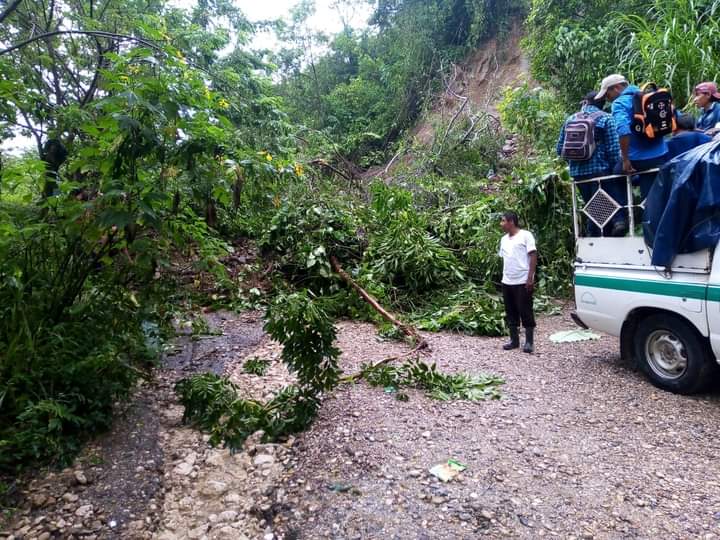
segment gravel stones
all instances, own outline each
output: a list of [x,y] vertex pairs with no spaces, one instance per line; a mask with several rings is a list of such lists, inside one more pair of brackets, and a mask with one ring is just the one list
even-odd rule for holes
[[[574,328],[567,312],[563,316],[539,318],[536,355],[501,351],[502,339],[477,338],[449,333],[425,334],[433,351],[424,361],[436,362],[442,371],[497,374],[506,378],[500,401],[474,403],[434,401],[411,389],[408,402],[399,402],[391,395],[362,383],[342,388],[325,401],[317,421],[297,439],[296,463],[284,483],[291,509],[275,517],[276,533],[301,530],[305,538],[419,538],[446,539],[559,537],[564,538],[703,538],[720,532],[720,467],[716,459],[715,429],[720,420],[716,396],[683,397],[658,391],[620,357],[617,339],[606,336],[595,342],[555,345],[547,339],[551,333]],[[386,342],[380,351],[373,326],[340,322],[338,344],[342,351],[341,364],[346,373],[356,372],[362,364],[407,351],[401,343]],[[452,457],[469,467],[445,485],[432,478],[425,471]],[[340,482],[353,485],[352,492],[342,493],[317,487]],[[349,411],[363,411],[358,419]]]
[[[499,374],[507,380],[501,401],[475,403],[434,401],[411,389],[407,403],[363,383],[341,387],[325,398],[319,417],[309,430],[281,444],[263,444],[260,431],[249,438],[240,452],[209,447],[206,436],[182,423],[182,409],[171,390],[178,373],[159,373],[158,382],[143,395],[154,398],[143,422],[155,422],[156,433],[133,429],[113,438],[113,452],[91,445],[72,469],[40,475],[25,488],[26,502],[6,529],[15,538],[239,539],[339,538],[458,539],[493,538],[717,538],[720,527],[720,468],[716,459],[717,396],[685,397],[659,392],[619,358],[617,340],[603,336],[600,341],[561,345],[547,342],[547,335],[573,326],[566,316],[539,319],[537,353],[531,356],[500,351],[501,339],[486,339],[446,333],[427,335],[433,351],[425,360],[436,361],[440,370]],[[182,374],[203,367],[192,360],[216,348],[206,359],[214,369],[223,367],[247,395],[262,397],[293,381],[278,359],[279,347],[259,334],[259,318],[243,320],[228,314],[220,337],[189,344],[196,352],[176,364]],[[408,351],[401,342],[377,342],[375,329],[371,325],[343,322],[338,325],[342,368],[352,374],[364,363]],[[441,483],[426,471],[453,457],[469,467],[449,482]],[[267,377],[250,376],[240,369],[245,359],[254,355],[273,360]],[[146,445],[122,444],[134,434],[136,438],[153,433],[161,456]],[[236,345],[236,336],[249,333],[259,337],[254,345]],[[127,475],[119,490],[107,484]]]
[[76,482],[81,485],[85,485],[89,482],[83,470],[75,470],[74,473],[74,477]]

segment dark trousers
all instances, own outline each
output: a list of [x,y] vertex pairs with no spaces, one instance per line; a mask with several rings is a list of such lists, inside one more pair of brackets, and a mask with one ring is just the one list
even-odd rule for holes
[[518,327],[521,321],[524,328],[533,328],[536,326],[533,311],[533,295],[527,290],[525,285],[510,285],[502,284],[502,289],[506,315],[506,321],[509,327]]
[[[657,175],[656,172],[645,174],[635,175],[631,178],[634,185],[639,185],[642,200],[645,200],[652,186]],[[661,167],[666,161],[666,155],[664,155],[659,157],[645,160],[631,160],[631,164],[636,171],[642,171]],[[616,165],[615,172],[617,174],[623,174],[621,161]],[[627,196],[623,195],[625,201],[627,201]]]

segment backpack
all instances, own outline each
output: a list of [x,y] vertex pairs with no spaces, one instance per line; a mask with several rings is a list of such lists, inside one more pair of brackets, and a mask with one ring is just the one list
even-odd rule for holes
[[656,83],[646,83],[641,90],[633,95],[633,114],[632,129],[636,134],[641,135],[651,140],[659,139],[674,132],[676,128],[675,115],[672,96],[669,90],[662,88],[658,89]]
[[575,161],[586,161],[592,158],[597,146],[595,134],[596,120],[607,113],[600,111],[592,113],[578,112],[565,124],[565,138],[560,154],[562,158]]

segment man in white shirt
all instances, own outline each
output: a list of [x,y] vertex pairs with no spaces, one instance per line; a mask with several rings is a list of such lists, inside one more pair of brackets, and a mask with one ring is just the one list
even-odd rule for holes
[[523,349],[524,353],[532,353],[534,349],[534,335],[535,321],[533,311],[533,295],[535,274],[537,263],[537,252],[534,236],[528,231],[520,228],[517,214],[513,212],[505,212],[502,217],[500,223],[501,227],[506,234],[501,238],[499,254],[503,259],[503,266],[502,289],[508,327],[510,334],[510,341],[503,346],[504,351],[519,348],[519,326],[521,321],[525,331],[526,339]]

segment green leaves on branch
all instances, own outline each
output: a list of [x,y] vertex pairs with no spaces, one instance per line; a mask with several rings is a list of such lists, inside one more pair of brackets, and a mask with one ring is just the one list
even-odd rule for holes
[[295,386],[286,387],[272,400],[266,403],[240,398],[237,386],[228,379],[214,374],[208,373],[191,377],[178,382],[175,388],[181,402],[185,408],[183,420],[194,424],[210,434],[210,443],[214,445],[222,444],[233,449],[239,449],[247,437],[258,431],[264,431],[264,441],[276,440],[282,436],[301,431],[311,423],[317,412],[320,402],[314,393],[302,390]]
[[411,321],[421,330],[437,331],[446,330],[457,331],[471,335],[494,336],[505,335],[504,308],[502,300],[498,295],[482,289],[474,285],[468,285],[455,292],[444,291],[430,301],[430,305],[411,317]]
[[553,92],[539,87],[531,88],[527,82],[523,84],[506,90],[499,108],[504,126],[511,131],[517,133],[533,144],[534,148],[550,153],[554,152],[558,134],[566,116],[565,107]]
[[[247,437],[256,431],[263,430],[265,440],[275,440],[280,437],[303,430],[313,421],[320,404],[320,396],[337,385],[340,372],[337,361],[340,352],[333,345],[336,335],[333,321],[324,311],[319,300],[314,299],[308,291],[303,291],[279,296],[267,311],[265,330],[283,345],[282,358],[291,372],[297,374],[298,384],[284,388],[276,397],[266,403],[239,398],[237,386],[227,379],[213,374],[198,375],[181,381],[176,385],[176,390],[185,409],[184,420],[195,424],[211,434],[211,444],[224,444],[232,448],[239,448]],[[250,363],[250,371],[258,373],[267,368],[266,364],[256,361]]]
[[414,293],[433,289],[462,280],[464,275],[461,265],[452,252],[441,244],[439,240],[412,220],[409,213],[405,213],[374,238],[366,254],[365,259],[374,275],[385,282]]
[[398,366],[383,364],[375,366],[364,365],[360,376],[373,386],[383,387],[390,392],[397,392],[396,397],[400,400],[407,400],[407,395],[400,391],[404,388],[412,388],[424,390],[428,397],[442,401],[459,400],[475,401],[500,398],[499,386],[504,384],[504,380],[496,376],[487,375],[473,376],[460,373],[456,374],[448,374],[438,371],[435,364],[429,365],[417,359]]
[[283,345],[282,358],[290,370],[297,375],[300,386],[318,392],[331,390],[338,382],[340,371],[337,362],[340,351],[333,345],[336,335],[333,321],[322,308],[321,301],[314,299],[309,291],[303,290],[292,294],[280,296],[269,308],[266,317],[265,329],[272,337]]

